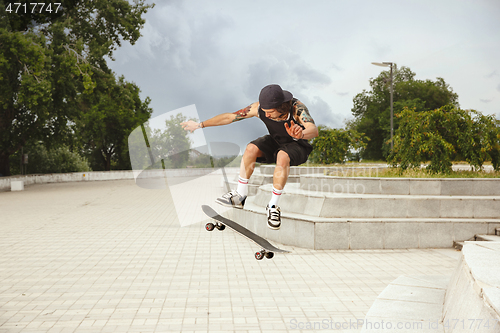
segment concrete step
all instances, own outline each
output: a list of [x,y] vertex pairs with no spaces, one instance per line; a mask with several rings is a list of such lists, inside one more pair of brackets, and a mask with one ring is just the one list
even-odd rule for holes
[[500,228],[496,228],[495,231],[495,235],[496,235],[500,236]]
[[475,240],[478,241],[485,241],[500,242],[500,236],[494,235],[475,235]]
[[[500,243],[494,242],[465,242],[464,246],[461,252],[460,260],[447,288],[445,296],[442,319],[443,323],[461,322],[468,321],[471,323],[470,319],[474,319],[473,326],[459,326],[449,325],[445,332],[464,332],[469,330],[476,332],[499,332],[498,322],[500,321],[500,282],[498,278],[500,275],[500,266],[494,264],[500,262]],[[478,326],[482,323],[495,323],[494,325],[484,326]]]
[[454,196],[458,195],[479,196],[500,196],[500,178],[466,178],[462,179],[458,178],[454,179],[444,178],[440,179],[432,178],[427,179],[421,178],[387,178],[365,177],[339,177],[327,176],[319,174],[309,174],[300,176],[300,187],[304,190],[332,193],[357,194],[378,194],[401,195],[431,195]]
[[[457,218],[480,219],[497,219],[500,227],[500,196],[427,196],[355,194],[342,194],[302,190],[295,184],[287,184],[280,200],[280,206],[283,211],[316,217],[333,218]],[[259,189],[255,197],[254,205],[264,207],[268,204],[272,189],[272,185],[263,185]]]
[[280,230],[272,230],[267,227],[265,207],[255,204],[256,197],[248,197],[244,210],[236,209],[229,210],[225,216],[230,218],[265,238],[287,245],[319,250],[346,249],[398,249],[421,248],[451,248],[455,242],[464,241],[473,238],[475,234],[491,234],[500,224],[500,220],[496,219],[425,218],[326,218],[294,213],[287,210],[282,209],[282,226]]
[[369,310],[365,318],[361,332],[371,333],[388,331],[401,332],[440,332],[444,333],[444,326],[441,322],[441,318],[443,311],[443,305],[447,286],[450,280],[451,276],[427,276],[423,275],[413,276],[406,276],[402,275],[387,286],[377,298]]
[[[329,174],[333,174],[337,176],[364,175],[369,176],[377,175],[377,172],[388,168],[387,164],[376,164],[372,165],[360,164],[358,165],[344,165],[338,166],[318,167],[296,166],[292,166],[290,169],[290,175],[317,174],[323,175],[327,173]],[[262,165],[259,167],[261,173],[264,174],[272,175],[274,171],[275,165]]]

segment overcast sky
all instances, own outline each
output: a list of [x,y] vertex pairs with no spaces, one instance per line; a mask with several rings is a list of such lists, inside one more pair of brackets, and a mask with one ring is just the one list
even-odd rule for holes
[[[312,0],[308,1],[278,0],[266,1],[260,0],[246,1],[158,0],[155,7],[145,15],[146,23],[141,37],[135,45],[125,44],[113,54],[116,60],[108,63],[114,71],[140,86],[142,97],[150,96],[155,116],[195,103],[201,121],[223,112],[233,112],[257,100],[261,87],[276,82],[307,105],[316,123],[338,128],[344,127],[344,120],[351,118],[352,98],[364,89],[369,89],[369,79],[377,76],[385,68],[374,66],[371,62],[393,62],[400,66],[410,67],[418,79],[435,79],[442,76],[458,95],[461,108],[478,110],[486,114],[495,114],[500,117],[500,0],[397,0]],[[238,143],[243,149],[250,140],[267,133],[261,120],[254,118],[218,128],[209,128],[204,131],[208,141],[226,141]]]

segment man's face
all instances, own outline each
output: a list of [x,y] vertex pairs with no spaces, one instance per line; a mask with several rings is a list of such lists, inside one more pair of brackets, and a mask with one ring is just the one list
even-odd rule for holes
[[277,119],[281,116],[283,116],[276,110],[278,109],[262,109],[265,113],[267,118],[272,119]]

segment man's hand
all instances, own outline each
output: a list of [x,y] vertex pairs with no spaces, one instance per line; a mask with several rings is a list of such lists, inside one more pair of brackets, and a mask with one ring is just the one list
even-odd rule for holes
[[187,131],[194,132],[196,129],[201,128],[201,123],[198,123],[194,121],[190,120],[181,123],[182,128]]
[[294,123],[291,127],[287,124],[289,123],[285,123],[285,128],[288,134],[292,137],[296,139],[302,139],[303,137],[304,136],[302,127]]

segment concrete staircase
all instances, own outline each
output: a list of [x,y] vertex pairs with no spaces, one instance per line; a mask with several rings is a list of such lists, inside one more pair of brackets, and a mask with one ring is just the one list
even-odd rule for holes
[[[288,183],[280,202],[282,213],[282,228],[278,231],[271,230],[266,227],[265,208],[271,195],[272,185],[260,185],[255,195],[248,198],[244,210],[232,210],[228,212],[229,216],[253,231],[269,239],[283,244],[315,249],[386,249],[409,248],[451,248],[454,243],[470,239],[475,235],[493,235],[496,228],[500,228],[500,179],[416,179],[324,176],[325,168],[294,170],[292,167],[292,174],[299,179],[299,183]],[[264,169],[261,166],[260,175],[269,175],[273,169]],[[263,177],[259,182],[273,179]]]
[[398,332],[440,332],[444,333],[465,332],[487,332],[496,333],[500,332],[500,244],[498,236],[477,236],[485,241],[465,242],[457,268],[452,276],[401,276],[390,284],[377,298],[368,312],[364,321],[362,332],[381,332],[389,330],[394,330]]

